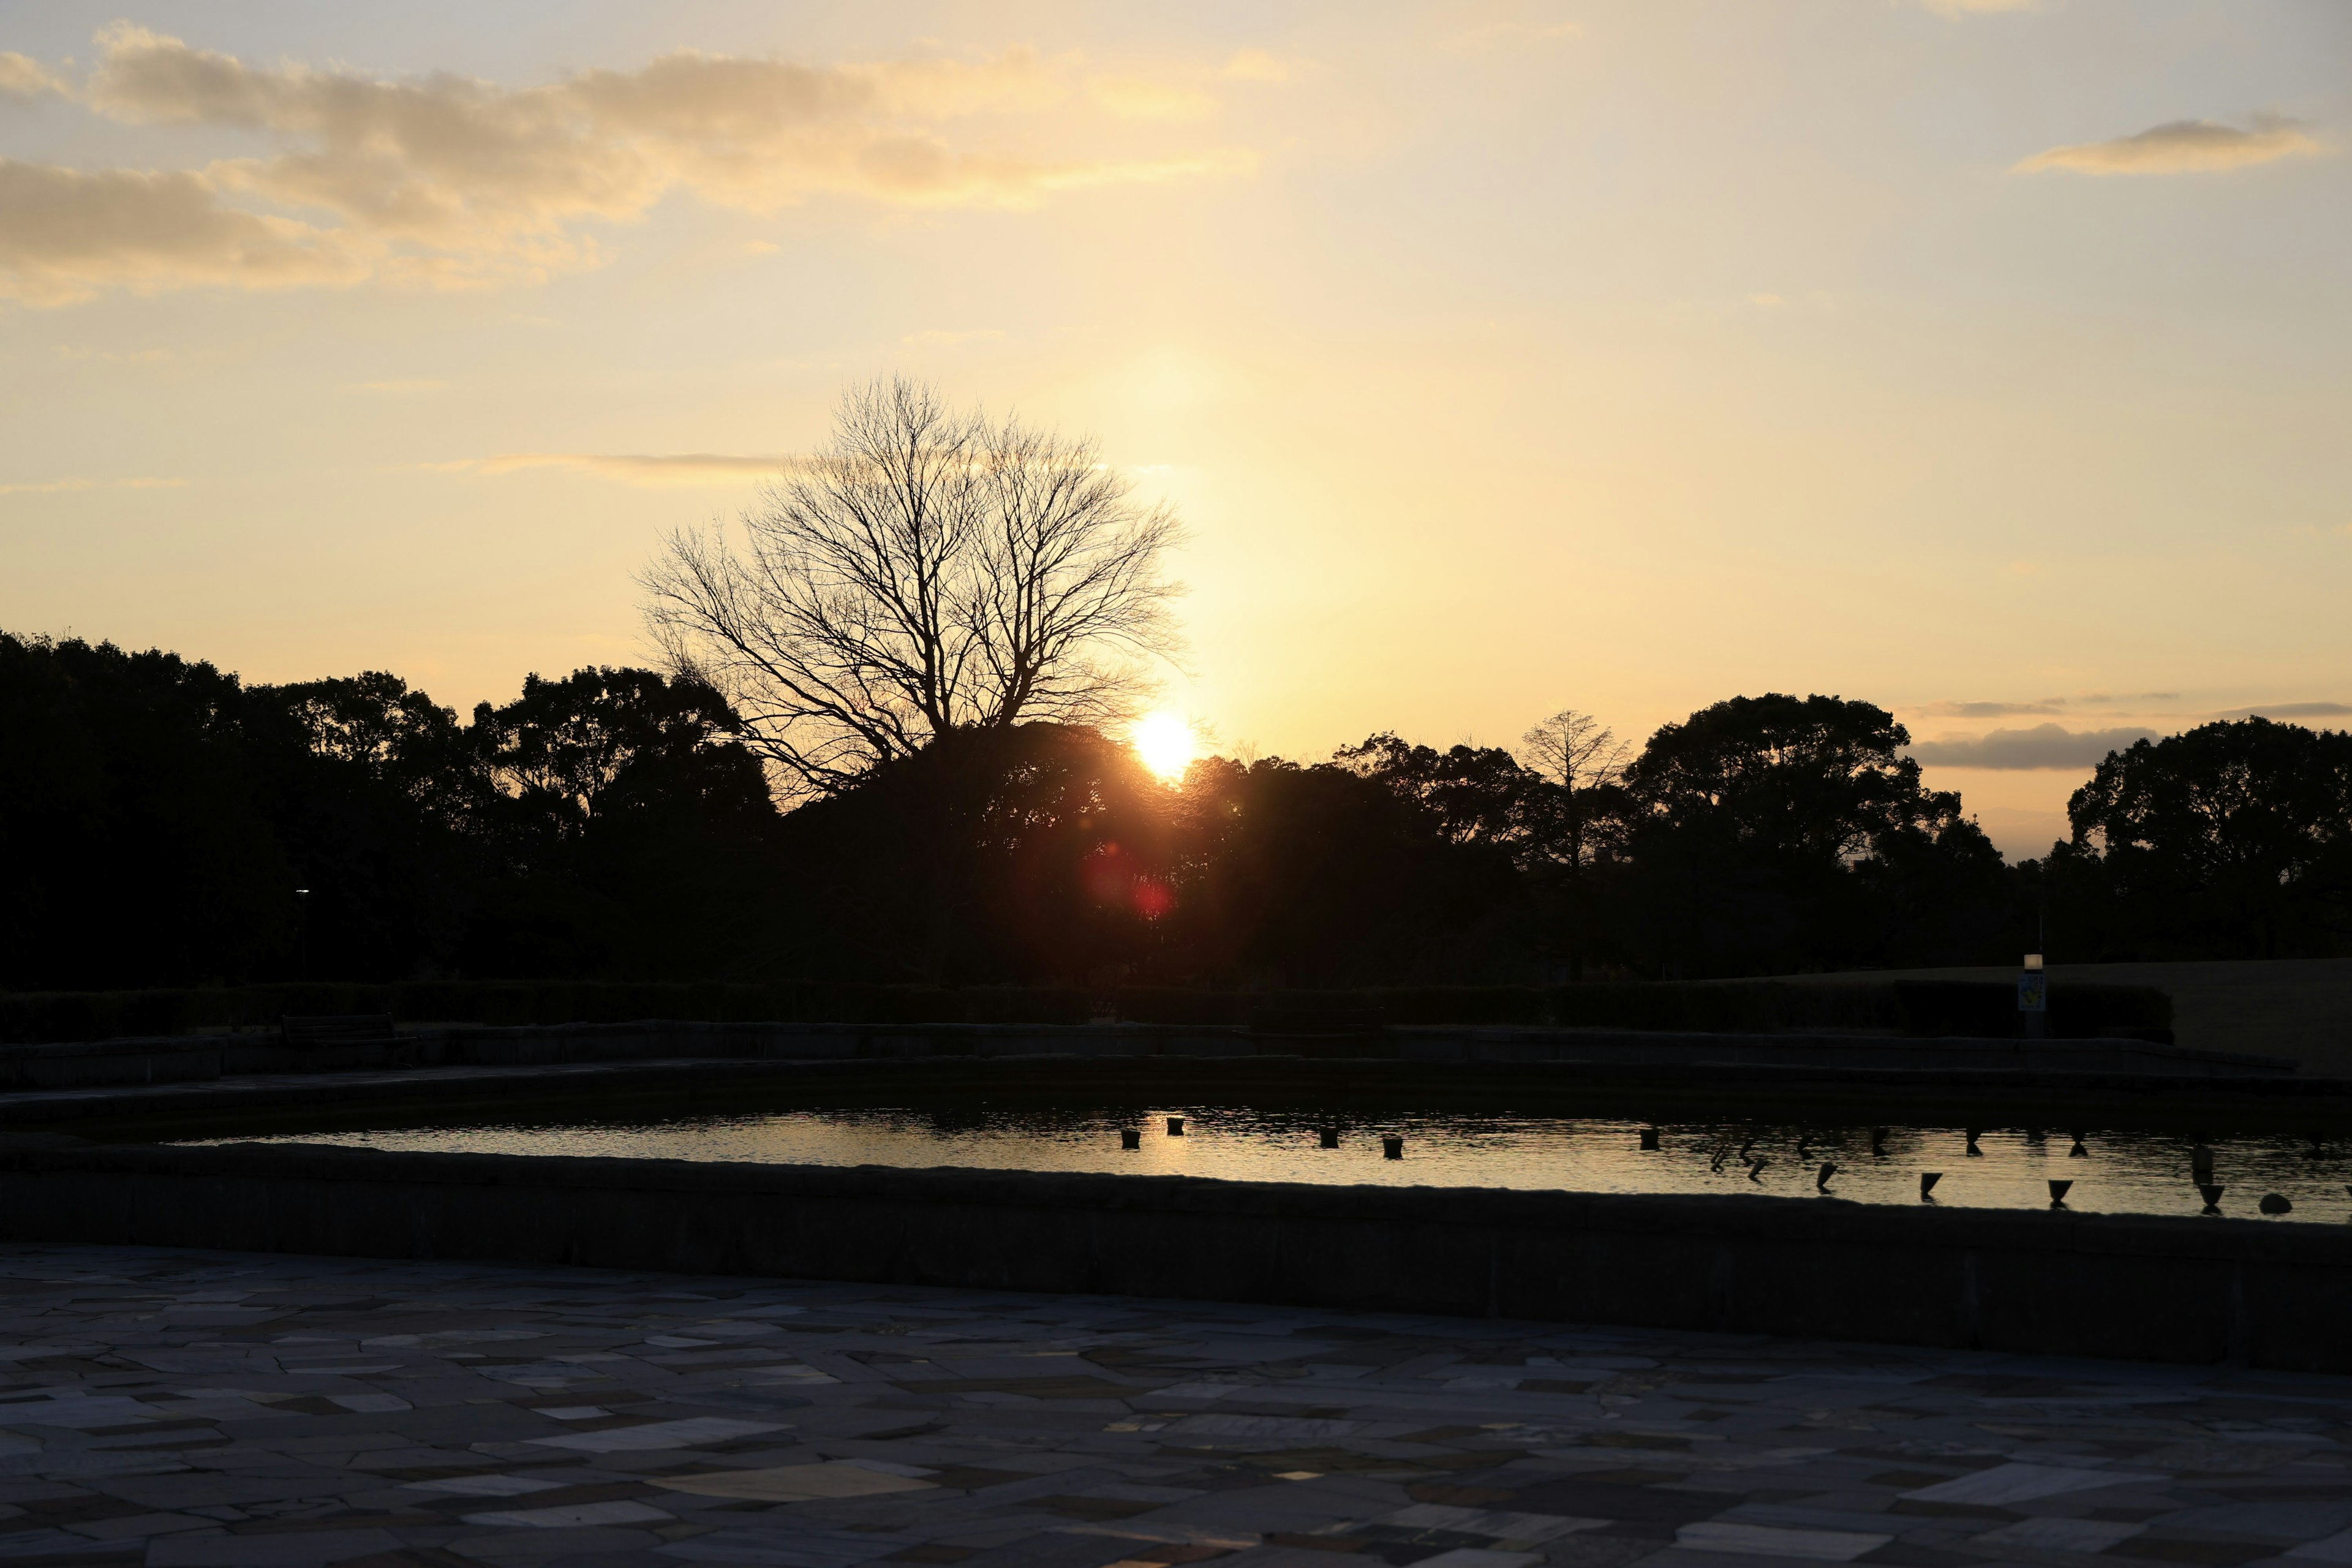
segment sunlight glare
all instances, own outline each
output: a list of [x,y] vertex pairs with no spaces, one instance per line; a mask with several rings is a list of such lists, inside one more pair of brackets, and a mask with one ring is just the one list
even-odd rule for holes
[[1164,781],[1173,781],[1181,777],[1196,755],[1196,741],[1191,723],[1181,716],[1167,712],[1155,712],[1140,720],[1132,731],[1131,742],[1146,767]]

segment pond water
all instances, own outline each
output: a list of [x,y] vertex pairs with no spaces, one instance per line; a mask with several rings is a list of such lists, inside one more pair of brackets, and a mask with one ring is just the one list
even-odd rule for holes
[[[301,1142],[400,1150],[793,1163],[1092,1172],[1258,1181],[1549,1189],[1614,1193],[1736,1193],[1816,1196],[1822,1164],[1835,1165],[1825,1191],[1851,1202],[1919,1204],[1922,1173],[1939,1173],[1932,1200],[1945,1206],[2047,1207],[2053,1180],[2072,1183],[2063,1200],[2074,1211],[2194,1215],[2202,1212],[2190,1133],[2091,1124],[1981,1129],[1971,1155],[1967,1127],[1807,1125],[1730,1118],[1649,1122],[1610,1117],[1395,1112],[1339,1118],[1312,1110],[1207,1104],[1078,1107],[964,1101],[952,1109],[859,1106],[635,1120],[529,1120],[376,1127],[184,1142]],[[2203,1134],[2224,1215],[2253,1216],[2263,1195],[2276,1193],[2294,1205],[2285,1221],[2344,1224],[2352,1216],[2352,1142],[2277,1133],[2229,1137]],[[1384,1157],[1383,1136],[1402,1136],[1402,1158]],[[1338,1147],[1320,1147],[1323,1129],[1338,1126]],[[1121,1130],[1139,1131],[1138,1148],[1122,1148]],[[1183,1135],[1170,1133],[1169,1118],[1183,1118]]]

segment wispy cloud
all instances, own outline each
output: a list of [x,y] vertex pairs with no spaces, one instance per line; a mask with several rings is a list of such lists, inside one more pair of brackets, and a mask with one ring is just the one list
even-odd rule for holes
[[0,98],[31,99],[52,94],[65,94],[70,90],[68,84],[32,58],[18,53],[0,51]]
[[2276,720],[2291,720],[2352,716],[2352,704],[2334,701],[2297,701],[2261,705],[2210,715],[2213,719],[2233,720],[2257,716]]
[[2014,172],[2030,173],[2061,170],[2097,175],[2157,174],[2227,171],[2321,152],[2320,144],[2294,121],[2263,116],[2249,130],[2201,119],[2173,121],[2115,140],[2053,147],[2014,164]]
[[2123,749],[2154,732],[2138,727],[2073,732],[2053,722],[2023,729],[1996,729],[1980,737],[1948,736],[1911,746],[1911,754],[1924,764],[2007,771],[2079,769],[2096,765],[2109,752]]
[[434,466],[445,469],[497,475],[534,468],[562,468],[601,479],[642,486],[661,487],[738,486],[772,477],[798,459],[785,455],[671,454],[666,455],[612,455],[569,453],[513,453]]
[[37,304],[69,303],[110,284],[145,293],[166,288],[229,284],[248,288],[354,282],[368,273],[368,246],[351,235],[322,230],[290,218],[257,215],[222,205],[215,181],[194,173],[86,172],[0,158],[0,295]]
[[[635,222],[672,190],[742,210],[769,214],[824,195],[903,205],[1030,206],[1079,187],[1235,174],[1255,166],[1247,151],[1207,146],[1134,159],[999,153],[964,121],[1042,113],[1078,97],[1077,62],[1016,48],[992,58],[817,66],[679,51],[632,71],[591,70],[545,87],[513,89],[447,74],[385,81],[341,68],[254,65],[125,23],[98,35],[99,61],[78,96],[110,119],[154,127],[260,131],[286,145],[283,153],[159,172],[0,162],[0,295],[46,304],[81,299],[100,289],[349,283],[366,278],[444,288],[540,278],[595,264],[600,256],[590,225]],[[0,79],[42,90],[52,79],[35,61],[0,56]],[[1135,112],[1149,106],[1138,87],[1109,93]]]
[[182,478],[130,478],[105,479],[74,478],[57,480],[0,484],[0,494],[50,494],[114,489],[138,490],[183,488],[189,482]]
[[2064,709],[2066,699],[2054,697],[2029,702],[2000,701],[1965,701],[1943,700],[1928,704],[1917,710],[1929,716],[1961,718],[1989,718],[2055,713]]

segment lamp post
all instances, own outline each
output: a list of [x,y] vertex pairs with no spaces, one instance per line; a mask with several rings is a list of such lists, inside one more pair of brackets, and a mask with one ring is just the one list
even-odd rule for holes
[[298,900],[298,927],[299,978],[307,982],[308,974],[307,952],[307,902],[310,890],[306,887],[298,887],[295,890]]
[[2047,1014],[2047,977],[2042,953],[2035,952],[2024,955],[2023,967],[2018,981],[2018,1007],[2022,1016],[2023,1033],[2027,1039],[2045,1038]]

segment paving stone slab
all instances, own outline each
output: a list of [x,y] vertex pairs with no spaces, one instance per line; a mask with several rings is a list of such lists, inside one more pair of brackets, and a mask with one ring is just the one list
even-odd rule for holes
[[1904,1564],[2352,1563],[2352,1380],[1693,1334],[1111,1299],[110,1247],[0,1246],[0,1560],[147,1568],[673,1568],[681,1563],[1097,1568],[1231,1561],[1236,1567],[1723,1568],[1805,1561]]

